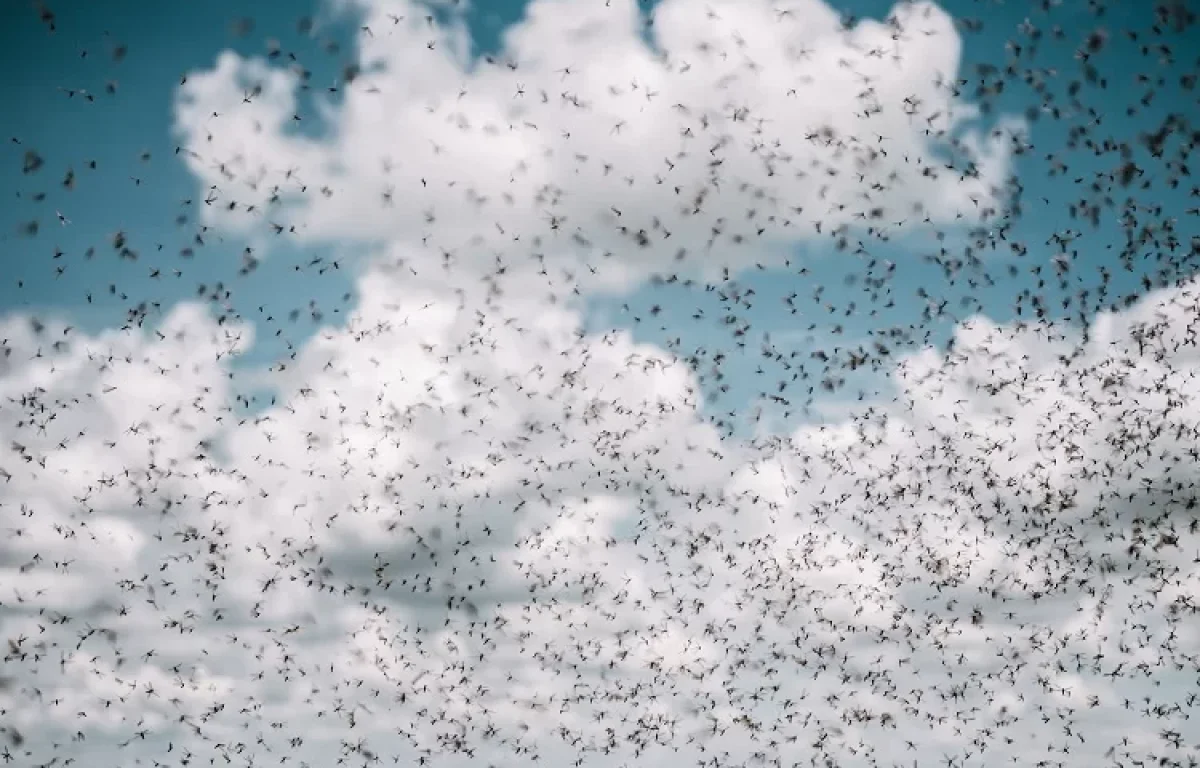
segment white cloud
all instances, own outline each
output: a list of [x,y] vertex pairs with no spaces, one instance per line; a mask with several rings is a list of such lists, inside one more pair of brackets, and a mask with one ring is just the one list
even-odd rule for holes
[[[781,244],[841,235],[843,225],[874,225],[898,236],[897,222],[974,220],[1004,210],[1010,148],[1023,129],[1009,118],[987,135],[965,125],[978,111],[951,94],[962,48],[950,17],[932,3],[899,4],[887,22],[863,21],[845,33],[833,9],[818,0],[713,2],[666,0],[653,11],[653,47],[643,39],[634,0],[589,3],[538,0],[504,37],[506,50],[493,64],[469,61],[462,20],[434,28],[419,7],[404,1],[354,3],[370,32],[358,35],[360,78],[342,86],[338,105],[317,94],[326,135],[316,139],[293,130],[300,79],[288,70],[225,52],[211,70],[190,75],[176,103],[176,125],[192,171],[217,189],[205,214],[227,228],[261,232],[276,224],[301,241],[421,243],[413,263],[439,267],[447,256],[456,274],[493,270],[498,255],[511,264],[537,251],[575,273],[575,283],[584,290],[626,286],[652,271],[689,269],[713,272],[771,260]],[[942,166],[953,142],[957,171]]]
[[[1197,474],[1186,453],[1195,432],[1196,362],[1186,330],[1200,318],[1194,283],[1150,297],[1128,311],[1099,319],[1084,357],[1065,363],[1053,334],[974,321],[959,330],[952,354],[919,353],[896,366],[897,389],[932,406],[796,431],[773,456],[718,436],[695,415],[694,382],[679,363],[622,335],[582,336],[579,313],[524,302],[450,313],[455,299],[392,268],[365,274],[357,316],[318,335],[279,378],[279,405],[239,424],[225,407],[235,382],[224,374],[246,330],[219,327],[196,308],[180,307],[161,332],[110,333],[34,358],[39,341],[12,321],[3,440],[22,442],[30,461],[11,455],[0,499],[11,513],[3,551],[1,632],[18,645],[5,669],[16,680],[1,693],[34,761],[86,746],[90,755],[151,755],[167,748],[254,762],[287,754],[313,765],[358,742],[375,755],[436,756],[435,765],[518,756],[568,765],[579,756],[599,765],[728,751],[732,760],[798,760],[818,748],[851,765],[889,754],[927,761],[946,754],[1033,763],[1051,746],[1070,745],[1063,764],[1098,765],[1111,745],[1140,756],[1174,754],[1158,732],[1185,729],[1195,663],[1188,614],[1200,586],[1194,514],[1179,508]],[[122,388],[153,379],[152,397],[117,399]],[[32,414],[44,421],[45,435],[23,423]],[[1140,353],[1133,339],[1158,331]]]

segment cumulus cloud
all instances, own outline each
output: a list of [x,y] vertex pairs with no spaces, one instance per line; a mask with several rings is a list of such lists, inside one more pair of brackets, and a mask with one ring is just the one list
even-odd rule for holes
[[243,232],[279,232],[303,242],[402,242],[422,245],[416,258],[462,270],[491,270],[497,257],[527,259],[531,250],[578,271],[575,280],[582,289],[625,287],[652,272],[690,270],[711,273],[779,259],[785,245],[831,237],[853,251],[864,238],[897,236],[922,225],[997,219],[1005,209],[1010,154],[1022,141],[1022,124],[1006,117],[990,132],[972,123],[978,111],[953,91],[962,47],[949,15],[931,3],[901,3],[885,21],[863,21],[846,30],[835,12],[820,0],[711,2],[668,0],[655,6],[648,40],[634,0],[589,3],[537,0],[504,36],[504,50],[498,57],[472,61],[462,20],[432,27],[419,6],[406,2],[348,3],[363,15],[355,79],[341,84],[338,102],[316,95],[323,124],[318,137],[295,130],[301,88],[318,89],[295,70],[224,52],[211,70],[190,75],[176,102],[176,125],[190,168],[213,189],[210,221]]
[[454,295],[399,268],[379,266],[361,279],[362,305],[343,326],[325,328],[279,376],[277,404],[254,417],[235,417],[229,364],[251,335],[183,305],[156,331],[112,332],[51,347],[18,318],[5,326],[4,486],[3,633],[9,642],[3,705],[31,763],[69,752],[114,760],[172,753],[242,762],[428,758],[440,766],[516,760],[607,765],[672,757],[790,763],[818,753],[855,765],[892,754],[925,762],[955,755],[964,766],[989,760],[1104,765],[1105,756],[1182,756],[1173,741],[1195,701],[1196,591],[1195,441],[1197,285],[1192,282],[1095,321],[1085,344],[1047,326],[1005,327],[977,318],[959,328],[950,354],[927,350],[902,360],[893,374],[901,400],[831,425],[799,429],[771,450],[721,438],[696,415],[696,382],[681,363],[622,334],[584,335],[578,312],[526,300],[516,291]]

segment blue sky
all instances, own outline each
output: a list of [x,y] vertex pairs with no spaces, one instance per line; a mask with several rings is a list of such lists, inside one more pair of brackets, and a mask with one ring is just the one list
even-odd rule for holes
[[[56,31],[51,35],[33,10],[13,14],[3,33],[6,71],[25,73],[3,82],[3,135],[21,140],[4,144],[11,188],[0,226],[10,266],[0,280],[0,307],[67,314],[83,329],[123,324],[128,309],[146,300],[163,308],[198,295],[198,286],[229,291],[232,305],[244,317],[283,316],[314,301],[330,319],[351,306],[353,263],[337,271],[304,266],[329,252],[295,249],[274,255],[250,276],[238,275],[246,243],[214,233],[196,248],[194,223],[176,226],[182,200],[191,199],[193,215],[204,195],[177,158],[171,128],[173,96],[183,74],[210,65],[222,49],[263,56],[272,37],[310,68],[314,90],[332,84],[353,56],[353,20],[323,18],[317,8],[282,2],[256,4],[251,28],[241,37],[232,29],[245,10],[238,3],[155,4],[124,0],[112,3],[59,2],[54,6]],[[870,243],[870,258],[897,265],[889,285],[895,306],[872,317],[861,312],[872,303],[859,287],[847,285],[865,264],[810,246],[798,250],[792,263],[808,272],[743,272],[735,280],[754,295],[735,315],[754,329],[744,337],[753,358],[737,364],[737,352],[717,322],[724,313],[717,293],[646,285],[632,295],[594,299],[591,313],[597,324],[633,327],[639,337],[661,344],[679,338],[681,350],[729,348],[727,407],[740,407],[761,385],[746,373],[762,363],[756,352],[765,331],[803,357],[811,353],[808,327],[815,322],[811,345],[837,344],[839,324],[849,338],[863,339],[872,328],[923,324],[918,288],[946,301],[946,312],[959,319],[978,311],[1002,323],[1017,319],[1013,298],[1024,289],[1043,293],[1050,316],[1078,318],[1079,300],[1066,309],[1050,263],[1052,233],[1071,227],[1081,230],[1071,288],[1097,295],[1100,266],[1113,273],[1110,302],[1144,292],[1144,276],[1158,283],[1160,264],[1143,249],[1128,272],[1117,257],[1124,235],[1116,217],[1107,211],[1099,227],[1067,219],[1067,205],[1083,196],[1074,179],[1117,166],[1116,154],[1100,156],[1067,145],[1069,127],[1089,122],[1082,117],[1058,120],[1045,116],[1032,125],[1031,150],[1014,167],[1024,191],[1024,216],[1012,226],[1007,239],[1027,244],[1028,256],[982,252],[994,285],[949,284],[942,269],[919,257],[931,251],[928,243]],[[1138,53],[1136,44],[1110,33],[1107,50],[1094,60],[1108,88],[1085,85],[1078,99],[1104,117],[1091,136],[1134,138],[1158,126],[1169,112],[1188,112],[1196,95],[1179,88],[1179,76],[1189,70],[1187,36],[1175,35],[1177,63],[1168,66]],[[1023,66],[1058,70],[1047,87],[1064,101],[1069,80],[1081,78],[1076,51],[1091,30],[1145,27],[1152,20],[1142,4],[1116,4],[1098,19],[1086,2],[1069,1],[1056,8],[1052,21],[1064,30],[1064,42],[1043,41],[1035,58],[1023,58]],[[969,96],[980,82],[978,65],[1005,61],[1007,44],[1027,15],[1036,25],[1052,26],[1045,14],[1018,4],[963,2],[945,6],[957,18],[982,20],[982,31],[965,31],[964,90]],[[477,53],[498,50],[503,28],[522,16],[520,2],[488,3],[467,16]],[[1153,192],[1140,192],[1179,218],[1181,233],[1188,232],[1189,182],[1170,192],[1159,177]],[[1040,106],[1038,93],[1011,80],[993,101],[992,117]],[[818,284],[837,313],[793,316],[782,302],[791,293],[809,296]],[[1130,118],[1111,106],[1136,103],[1147,88],[1134,81],[1137,71],[1166,78],[1151,105]],[[849,1],[838,6],[857,16],[883,18],[889,3]],[[275,358],[284,347],[267,335],[245,360],[249,365]],[[297,31],[297,19],[307,13],[321,18],[319,41]],[[46,160],[36,175],[20,174],[24,153],[32,148]],[[1062,157],[1071,168],[1067,176],[1046,177],[1047,154]],[[116,232],[123,232],[138,260],[121,259],[111,245]],[[945,341],[950,315],[926,324],[933,342]],[[953,259],[962,255],[963,233],[950,232],[944,244]],[[286,333],[294,345],[316,326],[301,319]],[[878,380],[848,385],[842,398],[879,385]],[[25,221],[41,222],[36,238],[17,234]],[[1155,176],[1142,148],[1135,144],[1135,158]],[[68,96],[64,89],[86,89],[96,100]],[[76,188],[66,192],[60,182],[73,169]],[[111,51],[120,43],[128,48],[123,60],[114,62]],[[850,317],[839,312],[852,302],[861,310]],[[311,120],[299,129],[319,132],[319,121]],[[196,256],[183,261],[179,250],[191,246]],[[115,97],[104,92],[109,79],[118,85]],[[326,40],[340,45],[338,54],[322,48]],[[59,226],[56,210],[70,219],[70,226]]]

